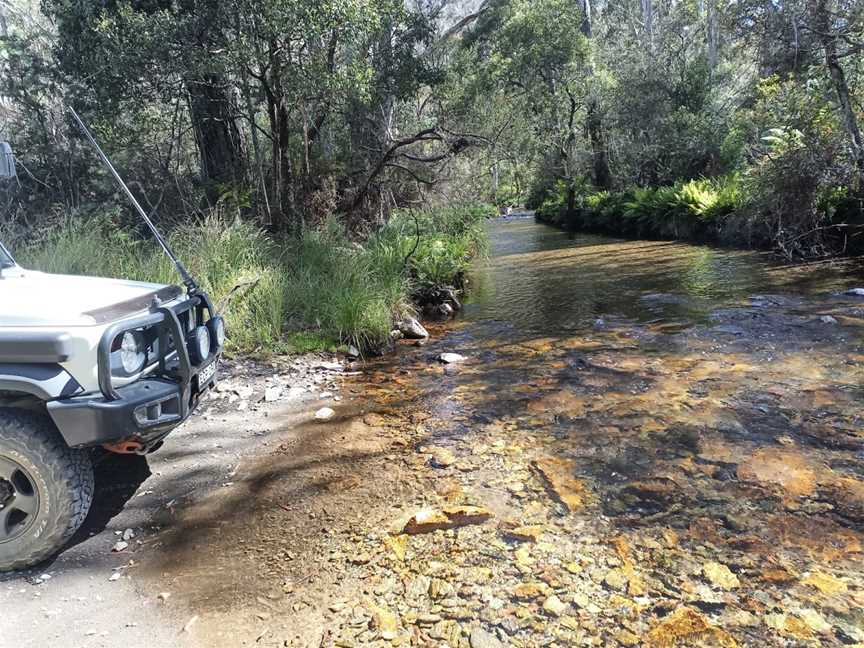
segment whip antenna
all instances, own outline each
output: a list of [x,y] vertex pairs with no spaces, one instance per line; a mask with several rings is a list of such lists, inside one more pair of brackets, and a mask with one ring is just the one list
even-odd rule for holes
[[198,286],[193,278],[162,236],[135,197],[75,110],[69,106],[69,110],[86,138],[95,149],[105,166],[106,166],[140,215],[165,253],[173,263],[181,277],[188,293],[193,294],[198,291]]

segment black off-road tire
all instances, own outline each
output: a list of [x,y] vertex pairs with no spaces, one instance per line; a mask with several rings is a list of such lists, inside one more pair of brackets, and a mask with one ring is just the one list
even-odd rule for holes
[[88,513],[94,494],[94,475],[89,452],[82,450],[70,449],[65,443],[48,415],[17,409],[0,409],[0,458],[15,463],[24,470],[38,498],[37,510],[25,530],[5,541],[0,540],[0,572],[13,571],[36,565],[59,551],[80,527]]

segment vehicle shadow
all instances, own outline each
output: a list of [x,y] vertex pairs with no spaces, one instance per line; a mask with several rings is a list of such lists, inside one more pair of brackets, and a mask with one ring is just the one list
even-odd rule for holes
[[122,511],[144,481],[152,475],[147,457],[139,455],[118,455],[105,452],[94,457],[94,470],[95,490],[94,497],[89,513],[81,527],[65,546],[64,551],[81,543],[104,530],[110,521]]

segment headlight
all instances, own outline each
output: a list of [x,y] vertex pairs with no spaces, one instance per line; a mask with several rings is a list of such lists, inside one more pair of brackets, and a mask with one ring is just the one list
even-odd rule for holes
[[203,326],[196,327],[188,338],[188,345],[191,357],[195,364],[199,364],[209,356],[211,343],[210,340],[210,334],[207,328]]
[[207,324],[212,340],[215,340],[217,346],[221,347],[224,345],[226,337],[224,320],[220,317],[217,316],[212,318]]
[[137,331],[128,331],[123,334],[120,346],[120,358],[123,369],[127,374],[134,374],[138,372],[143,368],[146,361],[146,349],[143,335]]

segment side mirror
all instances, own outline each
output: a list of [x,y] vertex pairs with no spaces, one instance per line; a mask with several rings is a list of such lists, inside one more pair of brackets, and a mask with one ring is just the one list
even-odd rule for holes
[[5,142],[0,142],[0,180],[7,179],[12,179],[17,177],[14,156],[10,145]]

